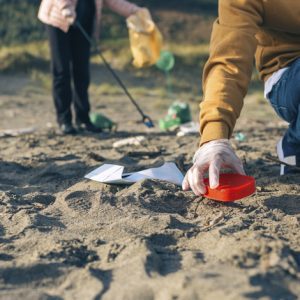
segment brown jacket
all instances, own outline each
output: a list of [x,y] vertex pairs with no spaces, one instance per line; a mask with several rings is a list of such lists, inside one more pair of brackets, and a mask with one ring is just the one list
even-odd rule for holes
[[209,59],[204,69],[203,87],[204,93],[204,100],[200,105],[200,118],[201,144],[213,140],[223,138],[230,138],[234,127],[243,105],[243,100],[247,91],[252,72],[254,55],[256,59],[256,65],[262,79],[266,80],[274,72],[288,65],[300,56],[300,2],[293,0],[219,0],[219,17],[214,24],[211,40]]
[[[70,5],[76,8],[77,0],[42,0],[38,14],[38,18],[44,23],[59,28],[65,32],[67,32],[70,26],[67,21],[62,14],[62,9]],[[113,11],[127,18],[128,17],[139,9],[139,7],[125,0],[95,0],[96,9],[95,18],[95,27],[94,29],[97,37],[100,29],[100,22],[103,5],[107,7]]]

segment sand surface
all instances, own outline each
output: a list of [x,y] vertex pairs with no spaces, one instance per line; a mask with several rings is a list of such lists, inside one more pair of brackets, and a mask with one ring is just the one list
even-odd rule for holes
[[[161,160],[177,162],[183,170],[187,170],[198,142],[198,136],[177,137],[173,134],[160,133],[158,128],[150,131],[135,122],[139,117],[122,94],[92,100],[94,109],[107,114],[119,123],[119,132],[109,135],[81,135],[74,137],[65,137],[56,133],[51,97],[47,93],[24,89],[29,83],[20,77],[1,77],[0,117],[0,129],[36,126],[38,130],[32,134],[13,137],[0,138],[0,299],[52,299],[157,300],[180,299],[300,299],[300,198],[299,175],[278,177],[279,169],[278,165],[265,159],[266,155],[275,155],[275,145],[287,126],[277,118],[266,103],[260,102],[252,94],[246,99],[246,107],[237,126],[237,131],[241,131],[247,136],[244,142],[233,141],[238,154],[244,160],[247,173],[256,177],[258,189],[256,194],[241,201],[225,205],[210,200],[198,198],[170,183],[146,180],[128,187],[110,186],[86,180],[82,177],[106,161],[116,160],[133,167],[148,166]],[[112,143],[122,138],[144,134],[147,139],[146,145],[113,149]],[[138,100],[156,121],[165,112],[153,106],[154,95],[146,95]],[[193,114],[196,121],[197,110]]]

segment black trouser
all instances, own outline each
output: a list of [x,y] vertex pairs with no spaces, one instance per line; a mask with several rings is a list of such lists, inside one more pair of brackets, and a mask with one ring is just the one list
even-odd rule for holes
[[[83,122],[89,122],[89,112],[90,108],[88,94],[88,90],[90,79],[89,69],[90,57],[90,46],[88,42],[81,33],[78,28],[72,26],[67,33],[55,27],[48,25],[47,28],[50,44],[51,56],[51,68],[53,79],[53,95],[57,116],[57,120],[59,124],[72,122],[71,104],[73,100],[76,117],[76,121]],[[90,36],[92,32],[93,22],[94,18],[92,14],[94,10],[90,10],[89,13],[80,14],[80,22]],[[71,77],[73,79],[74,91],[72,94],[71,81]]]

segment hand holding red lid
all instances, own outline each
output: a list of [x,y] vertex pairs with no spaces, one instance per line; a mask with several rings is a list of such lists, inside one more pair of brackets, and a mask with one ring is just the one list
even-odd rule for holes
[[236,173],[244,175],[245,174],[242,163],[235,153],[228,139],[221,139],[208,142],[200,147],[195,154],[193,160],[193,165],[188,171],[183,181],[182,187],[184,191],[191,189],[198,196],[203,195],[207,192],[206,187],[204,181],[204,175],[206,171],[208,171],[209,177],[209,185],[211,189],[216,189],[219,185],[220,170],[223,168],[230,168]]

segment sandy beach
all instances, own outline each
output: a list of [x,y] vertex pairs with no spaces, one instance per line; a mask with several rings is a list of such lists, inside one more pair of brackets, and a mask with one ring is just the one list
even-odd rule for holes
[[[256,177],[257,191],[253,196],[231,204],[223,204],[194,196],[191,192],[184,192],[174,184],[155,180],[145,180],[128,187],[106,185],[82,178],[85,174],[106,162],[120,162],[130,168],[147,167],[162,161],[175,161],[184,173],[189,167],[198,143],[198,135],[178,137],[173,133],[163,133],[157,128],[149,130],[137,122],[139,117],[122,93],[115,95],[105,95],[100,99],[92,93],[93,108],[106,114],[120,124],[117,133],[92,135],[62,136],[56,130],[51,96],[43,91],[27,88],[32,84],[23,76],[1,76],[0,127],[4,129],[36,127],[36,131],[30,134],[0,138],[0,212],[0,299],[56,299],[164,300],[173,299],[299,299],[300,291],[300,198],[300,175],[279,176],[279,165],[266,159],[268,155],[276,156],[275,145],[287,126],[276,117],[266,102],[259,102],[256,95],[246,97],[246,107],[237,125],[236,132],[241,132],[247,137],[241,142],[233,140],[233,145],[244,162],[247,174]],[[157,121],[165,112],[163,108],[159,110],[153,104],[158,98],[150,93],[139,98],[141,106]],[[113,149],[112,143],[121,139],[144,134],[146,141],[145,145]],[[193,111],[193,119],[197,121],[197,110]],[[261,110],[257,111],[258,102]]]

